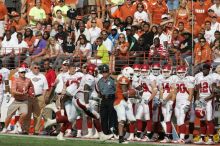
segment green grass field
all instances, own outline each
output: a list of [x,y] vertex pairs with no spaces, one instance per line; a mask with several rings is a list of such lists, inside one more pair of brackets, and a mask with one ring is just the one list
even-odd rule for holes
[[[102,141],[94,140],[78,140],[73,138],[65,140],[66,141],[59,141],[55,139],[55,137],[29,136],[11,135],[0,135],[0,146],[117,146],[122,145],[115,142],[117,141],[100,142]],[[162,145],[164,144],[158,144],[138,143],[133,143],[135,142],[127,144],[129,146],[138,146],[136,145],[143,146],[158,146],[156,145],[164,146]],[[170,146],[168,145],[164,145],[165,146]],[[173,144],[172,146],[174,146]],[[178,146],[180,146],[179,144]]]

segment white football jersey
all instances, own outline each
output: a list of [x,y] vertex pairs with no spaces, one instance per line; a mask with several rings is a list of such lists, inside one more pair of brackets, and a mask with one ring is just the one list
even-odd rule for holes
[[78,90],[84,92],[84,87],[86,84],[90,86],[92,92],[95,88],[95,77],[89,74],[86,74],[82,79],[80,83],[80,88],[79,86],[80,90]]
[[61,93],[63,89],[64,85],[64,82],[67,80],[65,79],[69,77],[69,73],[67,72],[63,73],[65,72],[60,72],[62,73],[58,74],[57,79],[56,77],[57,83],[55,90],[55,93]]
[[141,77],[140,80],[140,85],[141,85],[144,92],[148,92],[152,93],[152,89],[153,90],[151,86],[153,82],[156,82],[156,77],[152,75],[150,75],[146,77]]
[[104,76],[102,74],[98,74],[95,78],[95,87],[93,91],[92,92],[91,97],[94,98],[98,98],[98,96],[97,89],[98,89],[97,85],[98,81]]
[[202,73],[201,75],[196,77],[195,84],[198,85],[199,85],[199,96],[203,98],[205,98],[211,95],[212,88],[212,84],[215,83],[216,83],[217,79],[213,77],[216,75],[210,74],[206,76],[205,77]]
[[178,76],[171,76],[167,78],[166,79],[163,75],[159,75],[157,79],[158,88],[161,89],[162,87],[163,91],[163,98],[167,97],[170,92],[171,87],[175,80],[175,78]]
[[69,77],[68,75],[64,80],[65,85],[68,81],[70,86],[71,83],[72,84],[73,81],[77,81],[79,84],[82,79],[84,75],[82,72],[76,72],[75,74],[71,75],[69,73]]
[[132,79],[132,87],[134,88],[138,88],[136,87],[140,86],[140,82],[139,79],[140,81],[140,76],[138,76],[134,75]]
[[194,88],[195,84],[195,82],[194,77],[190,76],[187,76],[182,79],[175,75],[173,76],[173,80],[174,82],[173,83],[175,88],[177,89],[176,102],[184,102],[188,100],[189,93],[188,90],[190,88]]

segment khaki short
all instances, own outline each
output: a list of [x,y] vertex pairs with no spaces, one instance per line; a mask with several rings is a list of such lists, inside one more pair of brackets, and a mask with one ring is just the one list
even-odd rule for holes
[[27,100],[25,101],[15,101],[17,100],[13,101],[11,105],[10,105],[8,109],[7,116],[10,116],[13,115],[18,109],[19,113],[26,114],[28,113],[28,101]]

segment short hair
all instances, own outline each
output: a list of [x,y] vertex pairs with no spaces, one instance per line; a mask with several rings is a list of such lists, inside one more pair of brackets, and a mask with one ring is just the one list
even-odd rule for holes
[[32,62],[31,66],[33,67],[34,66],[39,66],[41,65],[37,62]]

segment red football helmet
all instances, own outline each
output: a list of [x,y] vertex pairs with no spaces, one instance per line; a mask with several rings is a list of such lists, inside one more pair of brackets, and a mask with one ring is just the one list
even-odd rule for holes
[[198,107],[195,108],[195,113],[196,117],[200,118],[204,118],[206,113],[204,108]]
[[27,68],[28,68],[28,64],[24,62],[20,64],[20,67]]
[[172,73],[172,69],[171,65],[164,65],[162,68],[162,75],[166,78],[170,77],[171,73]]
[[147,64],[143,64],[141,67],[141,75],[144,77],[148,76],[150,73],[150,66]]
[[178,77],[183,78],[186,76],[187,71],[187,67],[183,65],[182,66],[178,66],[176,69],[176,73]]
[[87,73],[88,73],[92,74],[93,76],[95,72],[97,67],[95,64],[88,64],[87,67],[87,71],[86,69]]
[[154,65],[153,63],[151,67],[152,73],[153,75],[157,76],[161,73],[160,72],[161,67],[159,63],[154,63]]
[[132,68],[133,68],[134,72],[135,77],[136,76],[140,76],[141,65],[139,64],[134,64]]

